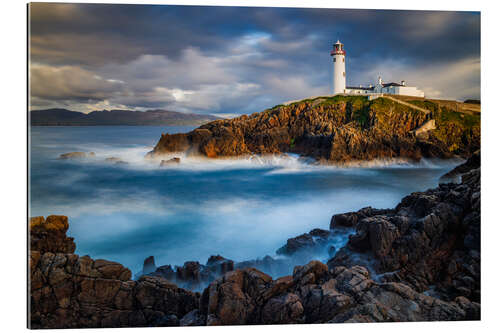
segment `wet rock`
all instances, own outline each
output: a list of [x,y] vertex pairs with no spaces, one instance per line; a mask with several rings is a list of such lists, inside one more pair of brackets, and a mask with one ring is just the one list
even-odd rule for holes
[[304,309],[300,299],[295,293],[287,293],[282,295],[273,297],[274,298],[269,299],[262,309],[261,324],[291,324],[304,323],[305,321]]
[[479,302],[480,286],[478,251],[480,244],[480,205],[476,205],[480,198],[480,170],[474,169],[463,175],[462,184],[442,184],[437,188],[422,192],[416,192],[402,199],[401,203],[393,210],[371,212],[369,217],[358,219],[355,234],[350,236],[347,248],[338,250],[328,263],[330,269],[339,266],[366,265],[385,282],[403,282],[421,292],[429,289],[430,285],[437,285],[437,293],[450,302],[456,297],[463,296]]
[[217,277],[221,275],[223,275],[228,272],[234,270],[234,262],[219,255],[215,255],[217,256],[210,256],[206,264],[206,268]]
[[155,277],[142,278],[137,281],[130,281],[131,271],[117,263],[105,260],[93,260],[87,256],[81,257],[73,254],[45,252],[42,256],[38,258],[37,252],[33,252],[33,264],[30,270],[30,274],[34,282],[30,284],[30,327],[35,328],[111,327],[165,325],[165,321],[159,320],[166,316],[173,315],[182,317],[198,306],[199,296],[194,293],[179,288],[175,285],[161,278]]
[[95,157],[97,155],[93,152],[88,152],[90,153],[84,152],[72,152],[68,153],[60,154],[59,159],[82,159],[91,157]]
[[232,271],[211,283],[203,292],[200,305],[202,313],[207,316],[207,325],[239,325],[255,323],[259,322],[259,307],[263,305],[260,296],[270,285],[273,278],[255,269],[250,268],[248,269]]
[[481,158],[480,149],[479,151],[474,152],[470,158],[468,158],[466,162],[459,165],[444,175],[440,177],[440,182],[448,182],[450,181],[460,183],[462,175],[472,170],[479,168],[481,163]]
[[168,315],[161,317],[153,323],[153,326],[158,327],[170,327],[179,326],[179,320],[176,315],[170,314],[172,315]]
[[330,229],[333,229],[340,226],[341,227],[351,227],[355,226],[358,220],[358,214],[356,213],[346,213],[344,214],[337,214],[332,217],[330,224]]
[[171,165],[180,164],[181,160],[179,159],[181,158],[175,157],[168,160],[162,160],[160,163],[160,167],[162,167]]
[[179,325],[182,326],[201,326],[205,325],[206,321],[206,317],[201,314],[201,312],[197,309],[191,311],[187,314],[179,321]]
[[287,240],[287,244],[282,247],[276,251],[277,254],[290,256],[300,251],[315,250],[315,248],[321,247],[326,244],[331,234],[330,231],[321,229],[312,229],[309,233],[298,236]]
[[105,159],[105,162],[114,164],[119,165],[124,165],[128,164],[128,162],[124,161],[120,158],[116,157],[109,157]]
[[143,267],[143,274],[148,274],[153,272],[157,270],[155,263],[154,256],[149,256],[144,260]]

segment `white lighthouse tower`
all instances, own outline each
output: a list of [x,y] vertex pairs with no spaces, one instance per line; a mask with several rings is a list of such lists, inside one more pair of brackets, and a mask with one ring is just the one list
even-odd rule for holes
[[345,54],[344,45],[338,40],[333,46],[333,50],[331,51],[331,55],[333,58],[333,94],[345,93],[346,85],[345,59]]

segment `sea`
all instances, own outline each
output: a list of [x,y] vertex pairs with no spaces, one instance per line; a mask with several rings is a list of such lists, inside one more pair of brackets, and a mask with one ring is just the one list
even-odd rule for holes
[[[181,265],[186,261],[198,261],[204,265],[210,256],[218,254],[236,261],[250,260],[270,255],[277,258],[276,250],[285,244],[288,238],[297,236],[316,228],[328,229],[333,214],[354,211],[367,206],[378,208],[393,208],[408,194],[437,186],[439,177],[459,164],[461,160],[423,160],[418,163],[397,160],[372,162],[353,167],[343,167],[319,165],[295,155],[265,157],[257,156],[234,159],[209,159],[173,154],[167,158],[180,157],[182,163],[160,168],[160,161],[147,159],[145,155],[152,150],[162,133],[180,133],[189,131],[194,127],[164,126],[58,126],[54,127],[30,127],[29,132],[29,216],[67,215],[70,223],[68,235],[75,238],[77,254],[116,261],[131,269],[134,275],[141,271],[144,259],[154,255],[156,265]],[[58,155],[74,151],[95,152],[95,157],[79,160],[60,160]],[[116,164],[105,161],[110,157],[116,157],[128,163]],[[337,240],[336,247],[342,247],[347,241],[347,234]]]

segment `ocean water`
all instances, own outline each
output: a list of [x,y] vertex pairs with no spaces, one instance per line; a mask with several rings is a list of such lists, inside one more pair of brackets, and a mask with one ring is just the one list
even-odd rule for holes
[[[181,156],[181,164],[164,168],[159,168],[159,161],[145,160],[144,155],[153,148],[162,133],[188,132],[192,127],[110,126],[89,127],[31,127],[30,132],[30,193],[29,202],[30,216],[57,214],[68,215],[70,222],[69,235],[75,238],[77,254],[117,261],[128,267],[135,273],[141,270],[144,258],[154,254],[157,266],[166,264],[181,265],[190,259],[205,263],[209,256],[217,254],[238,261],[271,255],[289,239],[317,227],[328,229],[332,214],[357,210],[363,207],[392,208],[407,194],[437,186],[439,177],[461,161],[425,161],[415,164],[401,162],[392,164],[377,162],[364,167],[348,168],[314,165],[295,156],[246,158],[234,160],[211,160]],[[59,160],[58,155],[73,151],[96,152],[96,157],[83,160]],[[106,157],[117,157],[129,163],[117,165],[104,162]],[[339,245],[346,241],[346,236],[337,240]]]

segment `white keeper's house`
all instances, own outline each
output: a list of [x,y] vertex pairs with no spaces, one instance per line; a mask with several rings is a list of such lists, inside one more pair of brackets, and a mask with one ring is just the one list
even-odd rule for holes
[[379,75],[378,81],[375,85],[371,85],[363,87],[362,85],[356,86],[346,86],[346,74],[345,67],[346,53],[343,45],[339,40],[333,45],[333,49],[330,53],[333,59],[333,94],[364,95],[374,95],[385,94],[402,95],[424,97],[424,92],[413,86],[407,86],[404,80],[399,83],[392,82],[390,83],[384,83]]

